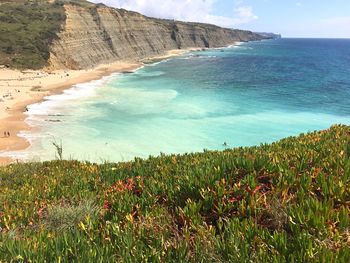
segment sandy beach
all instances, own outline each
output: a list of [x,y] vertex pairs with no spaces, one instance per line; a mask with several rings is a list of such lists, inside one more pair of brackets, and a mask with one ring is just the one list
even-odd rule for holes
[[[141,62],[119,62],[101,65],[93,69],[85,70],[58,70],[54,71],[44,70],[16,70],[4,68],[0,68],[0,153],[25,149],[30,146],[29,142],[24,138],[17,136],[21,131],[33,129],[25,121],[26,117],[25,112],[28,105],[42,101],[47,96],[60,93],[64,90],[76,84],[87,82],[98,79],[116,72],[132,71],[143,65],[143,63],[149,63],[165,59],[183,54],[194,49],[188,49],[186,50],[176,50],[168,51],[165,55],[146,59]],[[0,165],[4,165],[21,160],[14,160],[10,158],[0,157]]]
[[[42,101],[47,96],[59,93],[75,84],[79,83],[88,82],[97,79],[115,72],[129,71],[134,70],[143,64],[137,63],[113,63],[115,64],[101,65],[95,69],[87,70],[62,70],[50,72],[44,71],[21,71],[9,69],[0,69],[0,151],[12,151],[25,149],[30,146],[29,142],[23,138],[17,136],[20,131],[32,129],[25,122],[26,116],[24,113],[26,110],[26,106],[35,103]],[[7,164],[12,161],[17,161],[6,158],[0,158],[0,164]],[[5,132],[9,132],[11,136],[5,136]]]

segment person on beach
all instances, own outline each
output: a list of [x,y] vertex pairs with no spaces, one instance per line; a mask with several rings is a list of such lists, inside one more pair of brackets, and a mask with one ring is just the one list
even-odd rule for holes
[[7,137],[10,137],[10,132],[7,132]]
[[4,136],[6,139],[7,135],[7,132],[5,130],[4,132]]

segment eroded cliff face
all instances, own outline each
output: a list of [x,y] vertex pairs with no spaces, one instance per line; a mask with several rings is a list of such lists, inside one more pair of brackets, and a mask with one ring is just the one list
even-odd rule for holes
[[64,7],[66,11],[66,21],[63,30],[59,33],[58,38],[51,47],[50,64],[52,68],[59,69],[65,68],[74,69],[84,69],[91,68],[99,64],[120,61],[138,61],[145,58],[165,54],[167,50],[197,47],[207,48],[210,47],[219,47],[232,44],[237,41],[249,41],[263,39],[260,35],[247,31],[225,29],[212,25],[193,23],[187,23],[175,21],[149,18],[137,13],[119,9],[115,9],[100,5],[89,6],[89,8],[76,5],[66,4]]

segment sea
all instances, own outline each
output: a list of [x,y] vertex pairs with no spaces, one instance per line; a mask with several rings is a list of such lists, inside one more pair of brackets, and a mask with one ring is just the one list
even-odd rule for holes
[[49,96],[43,102],[28,106],[27,121],[34,128],[29,132],[21,132],[20,136],[27,138],[31,143],[31,147],[24,151],[4,153],[13,157],[33,161],[51,160],[59,157],[54,143],[62,147],[63,158],[94,162],[119,161],[128,161],[137,157],[146,158],[163,154],[176,154],[209,150],[222,150],[227,148],[258,145],[273,142],[286,137],[328,128],[334,124],[350,124],[350,39],[285,39],[278,39],[244,43],[223,48],[192,52],[156,63],[148,64],[132,73],[116,73],[96,81],[78,84],[58,95]]

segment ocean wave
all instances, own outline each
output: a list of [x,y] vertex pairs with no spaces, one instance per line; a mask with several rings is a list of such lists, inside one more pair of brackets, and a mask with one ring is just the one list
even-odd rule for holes
[[39,116],[45,116],[52,115],[56,116],[60,115],[64,115],[64,113],[57,111],[60,105],[64,105],[64,103],[71,101],[76,101],[92,97],[96,95],[96,90],[118,76],[120,73],[114,73],[98,80],[94,80],[90,82],[84,83],[74,84],[71,88],[64,90],[61,94],[46,96],[44,100],[38,103],[32,104],[27,106],[27,110],[25,113],[28,117]]
[[186,57],[182,58],[179,58],[185,60],[198,59],[204,59],[213,58],[217,58],[217,56],[215,55],[204,55],[192,54]]
[[142,71],[141,73],[141,71],[136,74],[147,77],[157,77],[165,74],[165,72],[161,71]]
[[168,62],[170,59],[164,59],[160,61],[147,64],[144,65],[148,67],[153,67],[158,65],[162,63]]

